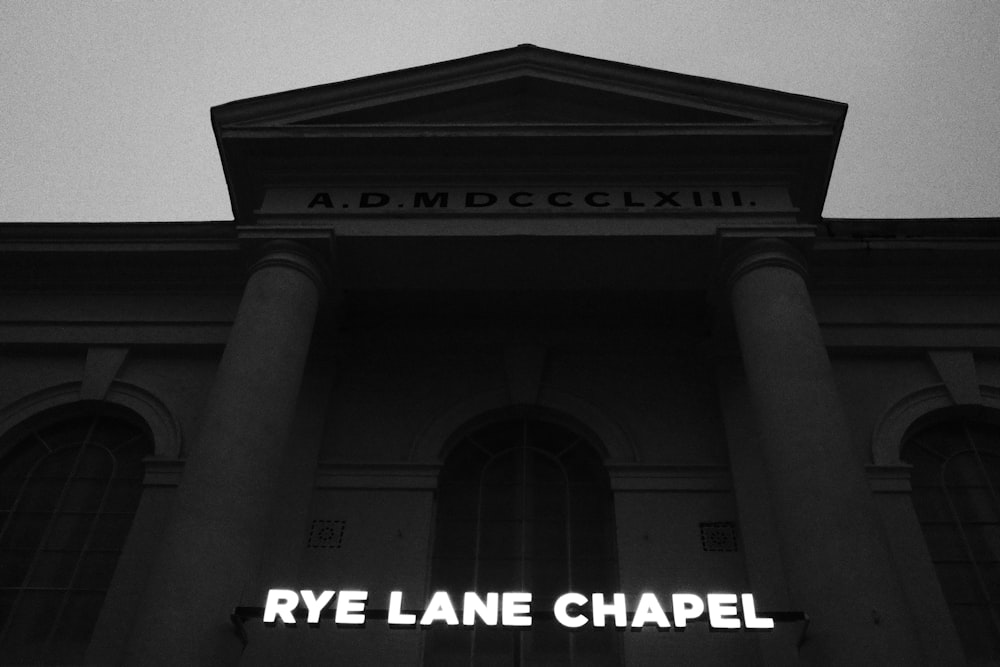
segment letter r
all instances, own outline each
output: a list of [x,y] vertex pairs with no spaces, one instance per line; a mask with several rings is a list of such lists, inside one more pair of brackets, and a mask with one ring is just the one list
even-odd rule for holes
[[264,623],[274,623],[277,616],[280,617],[283,622],[287,624],[296,624],[293,612],[299,603],[299,596],[294,590],[282,589],[269,589],[264,609],[263,620]]

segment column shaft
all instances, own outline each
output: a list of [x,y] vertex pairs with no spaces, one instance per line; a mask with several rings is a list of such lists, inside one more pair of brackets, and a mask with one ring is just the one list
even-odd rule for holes
[[810,616],[811,622],[800,655],[808,665],[921,665],[912,623],[886,544],[860,456],[851,451],[849,432],[825,347],[803,276],[804,266],[793,249],[781,241],[757,242],[743,253],[730,272],[730,296],[747,379],[763,438],[761,444],[792,601]]
[[130,641],[126,665],[200,665],[223,666],[237,663],[242,647],[229,618],[258,567],[276,474],[297,401],[319,302],[319,275],[313,263],[290,244],[273,245],[252,270],[202,417],[199,434],[187,453],[184,472],[175,503]]

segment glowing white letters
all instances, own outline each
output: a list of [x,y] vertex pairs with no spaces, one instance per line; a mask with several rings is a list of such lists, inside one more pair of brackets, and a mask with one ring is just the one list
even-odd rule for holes
[[[282,589],[271,589],[268,593],[262,620],[266,623],[274,623],[279,618],[284,623],[290,625],[297,623],[293,613],[301,601],[305,605],[307,612],[307,624],[318,624],[322,612],[334,597],[337,592],[326,590],[317,595],[311,590],[302,590],[297,594],[294,590]],[[336,604],[335,623],[342,625],[359,625],[365,623],[365,603],[369,594],[365,591],[341,591]]]
[[752,594],[742,594],[741,599],[743,610],[743,614],[745,621],[745,627],[748,629],[774,629],[774,620],[771,618],[757,618],[756,613],[754,600]]
[[367,591],[341,591],[339,597],[336,607],[335,623],[339,624],[360,625],[365,623],[365,605],[368,595]]
[[[563,627],[574,629],[590,624],[595,628],[613,627],[640,630],[653,625],[658,629],[685,629],[692,620],[707,620],[710,628],[729,630],[769,630],[774,628],[774,619],[758,616],[752,594],[712,593],[702,596],[692,593],[676,593],[670,596],[671,620],[656,593],[644,592],[631,608],[625,593],[593,593],[589,596],[578,592],[569,592],[560,596],[551,608],[542,610]],[[488,592],[484,594],[465,592],[461,598],[461,608],[456,608],[448,591],[435,591],[422,610],[406,609],[403,591],[393,591],[389,593],[388,608],[379,610],[378,618],[384,618],[389,625],[413,627],[439,625],[530,627],[533,622],[532,594],[528,592]],[[368,592],[359,590],[331,591],[272,589],[268,591],[263,614],[264,622],[271,625],[279,620],[286,625],[295,625],[302,617],[296,618],[296,610],[304,606],[306,624],[319,625],[326,609],[333,607],[333,618],[336,625],[364,625],[368,614]]]
[[334,591],[323,591],[317,598],[311,590],[301,590],[301,596],[302,600],[305,604],[308,611],[307,622],[311,624],[315,624],[319,622],[321,613],[323,609],[334,597]]
[[605,604],[604,595],[600,593],[595,593],[592,600],[593,624],[596,627],[604,627],[607,616],[614,616],[614,627],[626,627],[627,623],[626,618],[626,606],[624,593],[614,593],[612,604]]
[[416,615],[411,613],[402,613],[402,601],[403,593],[400,591],[394,591],[390,593],[390,600],[387,621],[390,625],[414,625],[416,622]]
[[687,626],[687,621],[695,619],[701,615],[704,611],[704,603],[699,596],[692,594],[675,594],[672,596],[673,606],[674,620],[676,628],[683,628]]
[[263,623],[274,623],[279,615],[283,623],[288,624],[295,624],[293,613],[299,602],[299,596],[294,591],[285,589],[271,589],[268,593],[263,616]]
[[486,599],[485,604],[479,596],[472,592],[466,592],[464,596],[463,613],[463,625],[470,626],[475,624],[475,617],[478,615],[485,625],[494,626],[497,624],[498,616],[498,606],[499,594],[494,592],[486,594]]
[[502,625],[510,627],[513,626],[522,627],[529,626],[533,623],[530,614],[530,606],[532,598],[531,593],[504,593],[502,597]]
[[588,601],[586,597],[578,593],[568,593],[559,597],[554,606],[554,615],[557,621],[562,625],[569,628],[579,628],[586,624],[589,620],[584,616],[580,615],[572,616],[568,613],[568,606],[573,605],[580,606],[585,605]]
[[654,623],[660,628],[669,628],[670,624],[668,619],[659,602],[655,595],[651,593],[646,593],[641,596],[634,615],[632,623],[632,628],[641,628],[650,623]]
[[726,629],[736,629],[740,628],[740,621],[737,617],[737,596],[734,594],[708,594],[706,597],[710,623],[713,628]]
[[422,616],[420,622],[421,625],[429,625],[437,621],[443,621],[449,625],[458,625],[459,621],[447,592],[443,591],[438,591],[433,595]]

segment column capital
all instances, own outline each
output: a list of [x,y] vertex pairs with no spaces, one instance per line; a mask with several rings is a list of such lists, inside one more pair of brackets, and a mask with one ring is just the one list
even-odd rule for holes
[[280,266],[296,270],[310,278],[322,295],[332,293],[334,287],[332,275],[333,261],[333,242],[332,233],[287,236],[268,233],[260,233],[252,229],[240,229],[239,238],[248,266],[248,276],[268,267]]
[[770,230],[720,229],[717,237],[718,267],[719,284],[727,294],[741,277],[757,269],[767,267],[782,267],[796,272],[805,280],[808,276],[808,265],[806,254],[811,247],[814,236],[813,229],[804,229],[797,227]]

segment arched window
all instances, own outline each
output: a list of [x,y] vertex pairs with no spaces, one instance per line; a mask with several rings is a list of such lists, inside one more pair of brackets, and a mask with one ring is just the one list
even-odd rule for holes
[[913,501],[940,584],[970,664],[1000,665],[1000,495],[1000,426],[958,419],[935,424],[909,437],[902,450],[902,459],[913,465],[912,475]]
[[81,663],[141,495],[142,458],[151,453],[151,441],[146,431],[127,419],[91,410],[86,413],[31,421],[0,441],[0,663],[59,664]]
[[525,417],[485,424],[461,437],[448,456],[439,479],[431,590],[484,592],[532,592],[533,625],[528,631],[505,628],[431,628],[426,636],[425,665],[612,665],[620,663],[620,641],[614,631],[571,632],[540,611],[551,610],[556,597],[570,591],[588,593],[617,590],[613,511],[608,476],[596,451],[586,438],[563,426],[542,419]]

